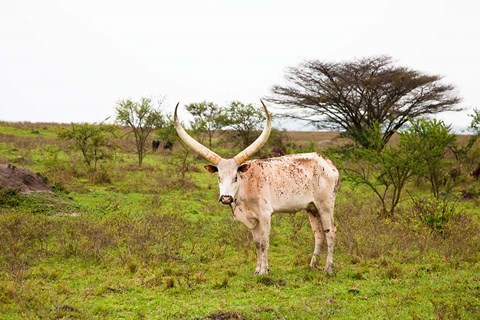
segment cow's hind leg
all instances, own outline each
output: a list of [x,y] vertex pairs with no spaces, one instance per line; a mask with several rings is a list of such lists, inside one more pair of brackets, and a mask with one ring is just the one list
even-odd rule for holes
[[334,251],[336,231],[334,224],[334,219],[333,215],[334,211],[334,198],[332,201],[320,202],[316,202],[315,205],[318,211],[320,217],[321,225],[326,240],[327,246],[327,256],[326,263],[324,271],[327,273],[332,273],[333,269],[334,261],[333,257]]
[[310,265],[311,268],[317,268],[317,258],[320,253],[321,247],[323,243],[325,237],[319,213],[317,209],[312,204],[307,210],[308,216],[313,233],[315,241],[314,250]]

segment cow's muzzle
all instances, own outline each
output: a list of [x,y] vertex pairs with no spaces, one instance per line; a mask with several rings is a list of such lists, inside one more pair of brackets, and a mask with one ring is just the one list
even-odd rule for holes
[[222,195],[221,197],[220,195],[219,201],[223,204],[227,205],[231,204],[234,200],[232,196],[226,195]]

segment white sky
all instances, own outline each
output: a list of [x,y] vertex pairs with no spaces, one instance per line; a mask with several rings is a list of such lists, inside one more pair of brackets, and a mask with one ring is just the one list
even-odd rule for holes
[[297,65],[306,59],[318,59],[324,61],[343,61],[379,54],[391,55],[401,65],[428,73],[444,75],[445,82],[455,85],[467,111],[441,117],[458,128],[468,125],[472,107],[480,107],[480,0],[332,0],[328,1],[288,0],[240,0],[232,1],[194,0],[150,1],[138,0],[84,1],[60,0],[2,0],[0,4],[0,120],[43,122],[97,122],[113,115],[116,102],[124,98],[138,99],[143,96],[155,98],[165,96],[165,108],[170,112],[178,100],[183,104],[207,100],[222,105],[235,100],[259,105],[259,98],[270,95],[272,85],[282,83],[286,67]]

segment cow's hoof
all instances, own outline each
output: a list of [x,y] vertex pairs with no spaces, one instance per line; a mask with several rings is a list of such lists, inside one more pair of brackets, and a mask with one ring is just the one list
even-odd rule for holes
[[329,265],[325,267],[324,272],[330,275],[334,274],[333,273],[333,264],[331,265]]
[[315,255],[314,255],[311,260],[310,265],[311,268],[313,269],[317,268],[317,259]]
[[256,270],[254,273],[254,275],[259,275],[257,276],[263,275],[267,275],[268,273],[268,269],[264,270]]

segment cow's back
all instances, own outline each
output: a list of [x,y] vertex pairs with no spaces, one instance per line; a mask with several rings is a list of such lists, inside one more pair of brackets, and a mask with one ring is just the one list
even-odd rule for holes
[[304,154],[297,154],[267,159],[259,159],[248,161],[251,165],[249,170],[243,176],[244,183],[241,192],[243,192],[242,196],[248,201],[259,201],[258,205],[270,207],[271,211],[294,212],[304,209],[314,200],[323,201],[333,197],[334,200],[338,184],[338,171],[330,160],[324,158],[315,153],[308,153]]

